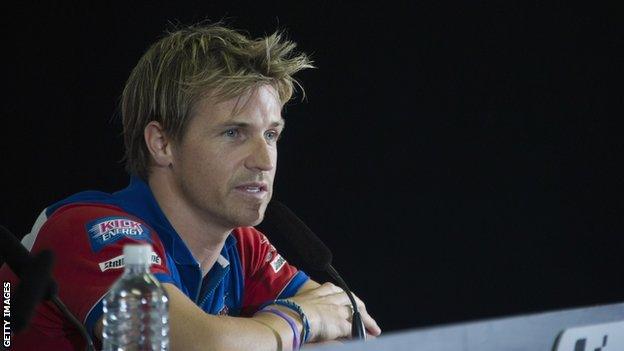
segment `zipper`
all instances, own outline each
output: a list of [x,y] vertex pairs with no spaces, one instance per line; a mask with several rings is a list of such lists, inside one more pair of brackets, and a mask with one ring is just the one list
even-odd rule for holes
[[197,264],[196,269],[197,267],[197,274],[199,277],[199,287],[198,285],[196,296],[194,300],[196,304],[199,300],[200,294],[202,289],[203,277],[200,264]]
[[[203,306],[209,296],[213,295],[216,289],[221,283],[225,277],[229,272],[229,268],[231,268],[229,266],[224,268],[225,271],[224,272],[221,276],[221,277],[208,293],[205,296],[199,305],[203,310]],[[201,291],[201,286],[199,290]]]

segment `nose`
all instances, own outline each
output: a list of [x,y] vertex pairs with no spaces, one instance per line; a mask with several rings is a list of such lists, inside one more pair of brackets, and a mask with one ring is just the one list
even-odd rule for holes
[[245,164],[246,168],[256,171],[270,171],[274,169],[276,165],[277,152],[274,146],[269,145],[263,138],[253,142],[250,148],[249,154],[245,160]]

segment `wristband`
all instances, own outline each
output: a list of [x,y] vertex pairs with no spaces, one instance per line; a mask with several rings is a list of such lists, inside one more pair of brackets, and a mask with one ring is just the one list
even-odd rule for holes
[[285,313],[279,310],[274,308],[267,307],[257,312],[266,312],[274,314],[280,317],[286,321],[290,326],[293,333],[293,351],[298,351],[301,345],[300,338],[299,340],[299,335],[295,321],[289,316]]
[[279,300],[270,301],[260,306],[260,310],[272,304],[274,304],[286,307],[296,312],[300,317],[302,321],[303,326],[302,330],[301,341],[302,344],[308,341],[310,334],[310,327],[308,319],[306,315],[300,305],[290,300],[284,299],[277,299]]

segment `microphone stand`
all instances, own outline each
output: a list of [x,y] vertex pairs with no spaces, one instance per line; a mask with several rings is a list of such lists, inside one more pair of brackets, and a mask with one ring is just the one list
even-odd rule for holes
[[17,288],[15,299],[14,320],[16,334],[28,325],[36,307],[41,301],[50,300],[69,321],[74,325],[86,342],[86,351],[95,350],[93,342],[85,328],[58,297],[56,283],[52,277],[52,267],[54,263],[53,253],[48,250],[43,250],[36,255],[32,256],[9,230],[0,225],[0,238],[3,244],[0,251],[0,256],[20,280],[20,284]]
[[69,310],[56,294],[54,294],[51,299],[51,300],[57,307],[69,320],[77,329],[86,342],[87,343],[86,350],[91,351],[95,350],[93,342],[86,329],[78,320]]
[[306,265],[315,270],[327,272],[338,284],[346,293],[350,301],[352,308],[351,334],[354,339],[366,340],[366,334],[361,315],[354,297],[348,286],[337,271],[331,264],[332,258],[331,252],[319,238],[289,209],[283,204],[276,200],[272,200],[268,206],[265,221],[273,225],[275,232],[281,235],[287,242],[291,243]]
[[351,291],[346,283],[335,269],[330,263],[326,270],[329,275],[336,280],[346,293],[351,303],[352,307],[352,326],[351,333],[353,338],[357,339],[366,340],[366,335],[363,323],[359,309]]

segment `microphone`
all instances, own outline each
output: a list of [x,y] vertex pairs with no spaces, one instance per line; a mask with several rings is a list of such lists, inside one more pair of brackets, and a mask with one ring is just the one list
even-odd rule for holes
[[[30,259],[22,266],[20,276],[21,281],[16,291],[13,317],[14,329],[17,333],[24,329],[30,321],[39,302],[43,300],[48,300],[55,294],[56,286],[55,282],[50,277],[54,259],[51,251],[44,250],[34,257]],[[10,261],[6,261],[12,267]]]
[[352,317],[352,328],[351,332],[353,338],[365,340],[366,336],[360,312],[351,291],[346,283],[331,264],[332,258],[332,254],[328,247],[313,233],[311,229],[288,208],[283,204],[276,200],[272,200],[267,207],[264,220],[270,225],[275,228],[278,233],[289,242],[306,265],[315,270],[324,271],[330,275],[346,293],[351,303],[353,312]]
[[41,297],[48,301],[57,291],[55,282],[50,277],[51,270],[47,269],[48,275],[42,274],[41,268],[45,267],[46,263],[51,266],[54,262],[50,251],[44,254],[45,250],[40,253],[34,260],[28,251],[12,233],[4,226],[0,225],[0,237],[3,244],[0,253],[1,257],[17,276],[21,279],[32,274],[39,275],[35,278],[39,278],[41,286],[36,288],[42,290]]
[[42,300],[51,300],[57,307],[76,327],[87,343],[87,350],[94,350],[94,345],[84,326],[73,315],[59,298],[57,294],[57,285],[51,275],[54,258],[52,252],[48,250],[43,250],[33,257],[13,234],[0,224],[0,249],[0,256],[21,281],[17,289],[15,299],[15,309],[12,315],[15,333],[19,332],[28,325],[36,307]]

